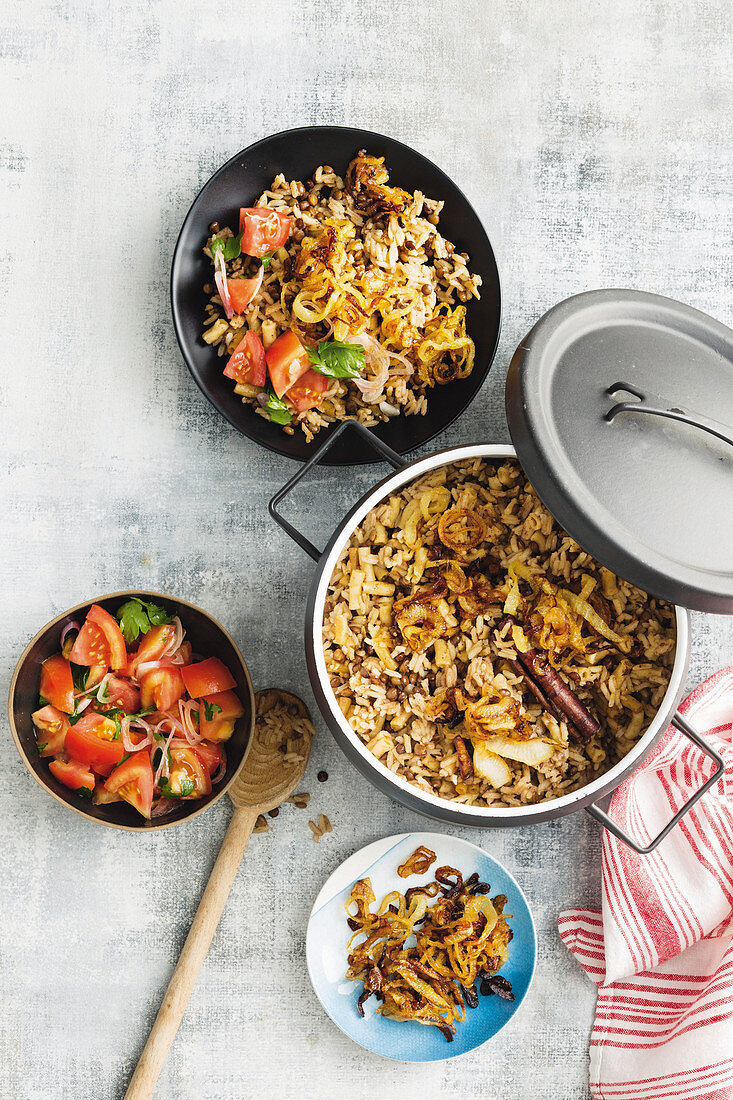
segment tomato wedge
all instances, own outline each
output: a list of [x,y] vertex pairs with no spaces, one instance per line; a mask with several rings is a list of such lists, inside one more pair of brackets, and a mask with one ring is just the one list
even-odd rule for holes
[[266,361],[264,348],[260,339],[254,332],[248,331],[231,356],[223,372],[225,376],[233,379],[237,382],[264,387],[266,379]]
[[153,669],[141,678],[140,698],[144,707],[154,706],[160,711],[166,711],[176,703],[185,693],[184,681],[178,668],[174,667]]
[[280,399],[300,377],[311,370],[311,362],[306,349],[294,333],[289,330],[276,339],[266,351],[266,361],[273,388]]
[[239,226],[242,233],[241,250],[244,254],[260,258],[269,252],[284,245],[288,239],[292,230],[292,220],[283,213],[268,208],[240,208],[240,221]]
[[105,635],[99,626],[87,620],[83,625],[76,639],[69,655],[70,661],[78,665],[103,667],[103,675],[109,666],[111,656],[108,643]]
[[223,755],[223,751],[219,745],[213,744],[203,740],[197,743],[194,750],[196,754],[202,761],[211,777],[220,767]]
[[[203,738],[218,741],[227,739],[233,731],[236,719],[244,715],[244,708],[235,692],[227,690],[205,696],[200,707],[200,730]],[[207,705],[211,718],[206,717]]]
[[43,698],[59,710],[72,714],[75,708],[74,701],[74,687],[70,662],[58,653],[44,660],[41,667],[40,686],[40,693]]
[[227,286],[233,311],[237,314],[242,314],[258,292],[263,280],[263,272],[261,268],[257,275],[252,278],[227,278]]
[[75,724],[71,725],[66,735],[66,749],[73,758],[87,765],[100,774],[108,775],[121,760],[125,752],[121,740],[115,740],[116,726],[112,720],[92,711],[82,716]]
[[65,760],[52,760],[49,764],[49,771],[62,783],[73,790],[86,789],[91,793],[94,788],[94,777],[90,769],[83,763],[73,759]]
[[124,711],[128,714],[136,714],[141,708],[141,701],[140,692],[137,687],[128,680],[120,677],[110,675],[107,681],[107,696],[104,702],[103,710],[115,707]]
[[103,633],[108,643],[110,656],[109,665],[115,670],[124,666],[127,661],[126,646],[122,632],[115,618],[100,606],[93,603],[88,613],[87,620],[95,624]]
[[129,663],[133,676],[139,664],[146,662],[159,660],[174,636],[176,628],[174,624],[160,624],[151,628],[142,638],[137,651],[131,658]]
[[180,671],[188,694],[193,698],[198,698],[236,687],[236,682],[225,664],[214,656],[201,662],[183,667]]
[[149,754],[145,749],[132,754],[115,769],[104,784],[104,790],[109,794],[116,794],[135,808],[146,818],[150,818],[154,787],[154,778]]
[[199,798],[210,793],[212,788],[210,774],[202,758],[198,755],[197,750],[192,747],[184,739],[172,738],[169,748],[171,762],[168,782],[170,790],[166,790],[166,795],[184,799],[192,799]]
[[292,404],[296,412],[300,413],[318,405],[323,400],[323,395],[329,384],[329,378],[311,368],[306,374],[301,375],[287,391],[285,399]]
[[69,723],[66,715],[52,705],[47,705],[33,713],[31,717],[36,730],[36,736],[40,757],[54,756],[64,749],[66,734],[69,728]]

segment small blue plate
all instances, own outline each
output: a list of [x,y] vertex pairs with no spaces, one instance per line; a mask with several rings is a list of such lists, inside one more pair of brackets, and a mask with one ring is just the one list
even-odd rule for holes
[[[533,977],[536,958],[536,932],[524,894],[510,874],[481,848],[467,841],[435,833],[421,832],[397,835],[374,842],[352,855],[331,875],[317,897],[308,924],[306,950],[309,973],[316,994],[333,1022],[359,1045],[385,1057],[409,1063],[447,1060],[475,1049],[494,1037],[517,1011],[527,993]],[[466,878],[475,871],[492,886],[490,896],[503,893],[509,898],[505,909],[514,935],[509,948],[509,958],[501,973],[511,984],[516,1000],[511,1002],[494,995],[480,996],[478,1008],[467,1010],[466,1021],[457,1025],[453,1041],[448,1043],[437,1027],[387,1019],[376,1012],[378,1001],[372,997],[365,1003],[365,1019],[356,1010],[363,983],[346,980],[348,939],[353,935],[346,922],[345,905],[355,881],[369,876],[378,903],[387,892],[431,882],[435,869],[443,865],[455,866]],[[403,879],[397,875],[397,868],[421,844],[433,850],[437,858],[426,874]]]

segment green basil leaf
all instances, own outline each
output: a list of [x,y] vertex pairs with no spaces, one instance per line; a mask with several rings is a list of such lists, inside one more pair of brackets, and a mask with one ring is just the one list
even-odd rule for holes
[[37,746],[37,750],[39,754],[43,752],[43,750],[47,747],[48,743],[49,742],[44,742],[46,743],[38,743]]
[[319,341],[317,349],[308,348],[307,351],[314,370],[329,377],[342,379],[360,377],[365,366],[365,355],[364,348],[358,344],[352,344],[339,340]]
[[212,243],[210,249],[213,260],[217,252],[221,251],[225,261],[236,259],[241,253],[242,231],[236,236],[230,237],[225,239],[221,238],[216,238]]

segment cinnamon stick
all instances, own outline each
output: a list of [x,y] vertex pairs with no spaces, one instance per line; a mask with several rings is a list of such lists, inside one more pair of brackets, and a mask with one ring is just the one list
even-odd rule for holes
[[[521,674],[528,688],[543,708],[561,720],[568,720],[569,735],[577,734],[579,740],[586,741],[600,732],[600,726],[573,691],[551,665],[546,651],[533,649],[525,653],[518,652],[518,660],[508,659],[510,665],[517,674]],[[515,625],[515,621],[511,616],[506,616],[499,624],[500,631],[507,623]]]

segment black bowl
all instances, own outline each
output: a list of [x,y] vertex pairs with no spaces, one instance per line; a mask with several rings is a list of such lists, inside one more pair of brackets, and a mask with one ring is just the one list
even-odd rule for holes
[[[12,677],[9,696],[9,715],[11,730],[21,757],[36,781],[55,798],[84,817],[112,827],[146,832],[168,827],[195,816],[216,802],[231,785],[243,766],[251,739],[254,721],[254,694],[247,666],[235,643],[221,625],[203,610],[185,601],[153,592],[134,590],[110,594],[76,606],[58,616],[38,633],[24,650]],[[174,614],[179,615],[195,653],[220,658],[232,672],[245,713],[237,722],[232,736],[225,744],[227,766],[224,777],[208,797],[194,801],[183,801],[166,816],[147,821],[127,803],[120,802],[97,806],[77,795],[58,781],[49,770],[48,761],[39,757],[31,715],[38,707],[41,662],[59,650],[60,634],[66,624],[73,621],[82,622],[93,602],[114,613],[125,600],[134,596],[164,604]]]
[[[440,218],[440,233],[471,256],[470,270],[482,277],[481,300],[468,303],[467,326],[476,346],[476,363],[470,377],[432,391],[425,416],[398,417],[371,430],[400,454],[429,441],[456,419],[476,395],[492,364],[499,337],[501,314],[500,282],[494,253],[479,218],[459,188],[432,162],[398,141],[362,129],[323,126],[293,129],[265,138],[233,157],[204,185],[184,221],[174,253],[171,277],[172,310],[175,328],[182,355],[197,384],[214,406],[242,433],[275,452],[305,461],[337,425],[321,430],[310,445],[300,431],[291,436],[258,415],[234,393],[232,381],[222,376],[223,359],[201,339],[207,299],[202,286],[212,280],[211,265],[202,252],[212,220],[236,228],[241,206],[252,205],[280,171],[289,179],[306,180],[320,164],[330,164],[341,174],[360,147],[385,159],[392,183],[408,190],[420,189],[428,196],[446,202]],[[340,440],[324,460],[327,465],[366,464],[381,460],[355,435]]]

